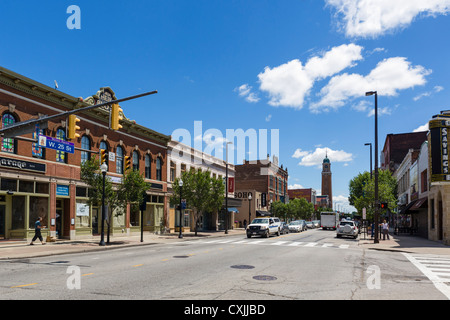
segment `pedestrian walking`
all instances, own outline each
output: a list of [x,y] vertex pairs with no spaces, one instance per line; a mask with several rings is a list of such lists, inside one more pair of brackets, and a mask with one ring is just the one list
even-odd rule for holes
[[42,226],[41,221],[42,221],[42,217],[38,217],[38,219],[35,223],[35,234],[30,244],[30,245],[34,245],[34,240],[35,242],[38,238],[40,240],[43,245],[47,244],[43,242],[43,238],[41,234],[41,229],[45,228],[45,226]]
[[385,219],[382,224],[383,238],[384,241],[385,239],[387,234],[387,240],[390,240],[389,235],[389,225],[386,221]]

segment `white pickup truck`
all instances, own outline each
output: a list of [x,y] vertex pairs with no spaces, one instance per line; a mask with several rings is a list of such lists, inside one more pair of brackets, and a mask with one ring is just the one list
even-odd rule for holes
[[330,229],[336,230],[336,228],[339,223],[339,214],[335,212],[323,212],[321,213],[320,226],[321,226],[323,230]]
[[246,233],[248,238],[254,235],[260,235],[267,238],[272,234],[280,235],[280,228],[281,222],[279,218],[273,217],[256,217],[247,227]]

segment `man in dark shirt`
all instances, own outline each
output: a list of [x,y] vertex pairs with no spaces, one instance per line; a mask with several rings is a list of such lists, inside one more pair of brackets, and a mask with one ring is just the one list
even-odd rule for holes
[[46,244],[43,242],[43,238],[41,234],[41,229],[46,227],[41,225],[42,217],[38,217],[38,219],[35,223],[35,234],[30,244],[30,245],[34,245],[34,241],[39,238],[39,239],[44,246]]

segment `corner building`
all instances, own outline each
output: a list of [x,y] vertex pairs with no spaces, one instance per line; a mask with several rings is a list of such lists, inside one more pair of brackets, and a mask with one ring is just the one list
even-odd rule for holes
[[[101,149],[108,150],[108,169],[107,176],[114,182],[119,183],[124,173],[124,156],[131,156],[133,168],[143,173],[149,186],[147,209],[144,213],[144,230],[150,232],[159,232],[166,226],[168,202],[167,193],[167,147],[170,137],[139,125],[134,121],[125,118],[120,124],[124,127],[118,131],[109,130],[109,110],[99,108],[77,114],[80,137],[71,141],[75,147],[75,153],[71,154],[42,147],[36,142],[38,135],[43,135],[61,140],[66,140],[67,124],[65,119],[49,121],[46,129],[36,126],[33,133],[24,134],[14,139],[0,137],[0,239],[31,239],[34,233],[34,223],[39,216],[43,217],[43,225],[48,226],[43,232],[44,237],[48,236],[73,240],[93,237],[101,232],[101,207],[92,207],[87,204],[88,187],[80,181],[80,164],[93,156],[98,157]],[[116,99],[115,94],[110,88],[102,88],[95,94],[84,101],[59,91],[1,67],[0,68],[0,105],[1,127],[47,115],[52,115]],[[112,214],[111,234],[115,236],[132,234],[140,231],[140,212],[131,212],[129,206],[125,214],[118,216]]]

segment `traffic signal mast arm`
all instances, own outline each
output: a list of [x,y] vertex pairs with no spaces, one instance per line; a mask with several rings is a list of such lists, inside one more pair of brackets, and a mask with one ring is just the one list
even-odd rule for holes
[[[65,118],[85,111],[119,103],[135,99],[154,94],[158,93],[157,90],[125,98],[99,104],[77,109],[65,112],[50,116],[44,116],[39,118],[13,124],[7,127],[0,129],[0,136],[6,138],[14,138],[15,136],[30,133],[35,132],[35,124],[47,124],[51,120],[56,120],[61,118]],[[19,130],[21,132],[18,134]]]

